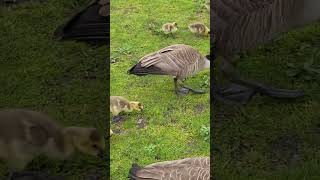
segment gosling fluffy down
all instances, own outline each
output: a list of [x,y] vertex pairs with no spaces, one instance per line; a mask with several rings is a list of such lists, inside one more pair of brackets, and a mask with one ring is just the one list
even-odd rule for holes
[[60,160],[66,159],[71,156],[76,149],[84,153],[96,156],[102,156],[104,147],[103,137],[98,132],[96,128],[69,127],[63,128],[58,125],[48,116],[42,113],[29,110],[17,109],[0,110],[0,159],[6,161],[10,171],[22,171],[28,163],[37,156],[41,154],[45,155],[51,158],[62,159]]
[[190,24],[188,27],[190,31],[196,35],[206,36],[210,34],[210,29],[207,27],[202,23],[192,23],[194,24]]
[[123,97],[119,96],[110,96],[110,112],[111,112],[113,116],[117,116],[120,112],[132,112],[134,110],[139,111],[143,110],[144,107],[143,107],[142,103],[134,101],[129,101]]
[[175,33],[178,29],[178,26],[176,22],[171,22],[173,23],[167,23],[162,26],[162,31],[166,34],[171,34]]

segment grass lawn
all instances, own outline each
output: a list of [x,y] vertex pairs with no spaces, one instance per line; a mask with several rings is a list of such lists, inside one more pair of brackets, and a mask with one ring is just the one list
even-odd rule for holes
[[[257,96],[247,106],[241,107],[236,107],[224,106],[220,104],[216,106],[216,113],[214,137],[215,169],[216,176],[222,180],[261,179],[288,179],[292,180],[311,179],[320,179],[320,174],[319,170],[320,150],[320,69],[320,24],[316,24],[290,32],[279,38],[270,44],[242,54],[239,58],[238,70],[241,72],[243,77],[262,81],[277,86],[296,89],[303,89],[307,95],[304,98],[291,102],[278,101],[270,98]],[[313,59],[313,66],[305,63]]]
[[[127,74],[127,70],[136,63],[142,57],[147,54],[158,50],[169,45],[181,43],[190,45],[197,49],[204,55],[208,54],[210,50],[209,37],[198,38],[188,31],[188,25],[199,20],[209,26],[209,12],[202,6],[202,2],[186,0],[169,1],[165,0],[152,1],[136,0],[118,0],[111,2],[111,54],[110,95],[124,96],[130,100],[143,102],[145,108],[143,112],[126,113],[122,114],[124,121],[117,123],[111,123],[111,127],[114,132],[119,132],[111,137],[111,179],[126,179],[132,163],[137,163],[142,166],[159,161],[170,160],[196,156],[209,156],[210,152],[209,137],[210,115],[209,92],[209,71],[205,71],[187,80],[187,84],[193,87],[201,87],[209,93],[201,95],[190,94],[184,97],[179,97],[174,93],[173,78],[164,76],[151,76],[139,77]],[[162,24],[174,21],[178,23],[179,30],[174,38],[163,35],[160,31]]]
[[[100,47],[93,47],[83,43],[75,42],[61,42],[55,41],[52,37],[54,30],[63,23],[74,13],[85,6],[90,1],[71,0],[69,1],[61,0],[43,2],[39,3],[35,2],[22,4],[14,8],[0,8],[0,82],[1,86],[0,91],[0,108],[25,108],[47,112],[51,116],[55,118],[62,125],[84,126],[97,127],[103,134],[106,124],[107,115],[106,106],[107,101],[106,96],[106,59],[109,55],[106,46]],[[99,179],[106,177],[106,171],[105,160],[103,160],[77,153],[67,162],[57,161],[53,161],[43,157],[36,158],[27,168],[29,170],[40,170],[53,175],[61,175],[66,177],[66,179],[83,179],[93,175],[97,176],[101,175]],[[7,172],[6,164],[0,163],[0,179],[4,179],[4,176]]]

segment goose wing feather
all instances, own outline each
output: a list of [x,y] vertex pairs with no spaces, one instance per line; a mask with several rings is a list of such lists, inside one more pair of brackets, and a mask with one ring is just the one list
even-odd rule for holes
[[179,160],[162,162],[151,164],[142,169],[138,171],[136,175],[137,179],[142,179],[140,180],[147,179],[157,180],[174,179],[181,179],[209,180],[210,176],[210,161],[208,157],[199,157],[197,158],[188,158]]
[[175,76],[177,71],[182,70],[189,66],[194,64],[198,61],[202,59],[202,57],[200,53],[196,50],[190,46],[186,45],[178,44],[176,45],[172,45],[162,49],[154,53],[149,54],[140,59],[141,66],[143,67],[147,67],[154,66],[163,70],[169,73],[174,73]]

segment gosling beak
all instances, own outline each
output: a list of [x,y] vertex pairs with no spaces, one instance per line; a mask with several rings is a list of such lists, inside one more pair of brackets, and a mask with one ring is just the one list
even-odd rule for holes
[[104,151],[101,149],[100,149],[97,155],[99,158],[103,159],[104,157]]

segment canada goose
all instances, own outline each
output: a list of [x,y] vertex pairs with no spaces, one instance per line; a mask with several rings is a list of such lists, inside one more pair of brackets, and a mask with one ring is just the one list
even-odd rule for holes
[[192,23],[194,24],[190,24],[188,27],[190,31],[196,35],[200,35],[205,36],[210,34],[210,29],[207,27],[202,23]]
[[132,112],[134,110],[138,111],[142,111],[144,107],[143,107],[142,103],[134,101],[129,101],[123,97],[119,96],[110,96],[110,112],[111,112],[113,116],[117,116],[120,112]]
[[197,50],[192,47],[188,45],[178,44],[169,46],[158,51],[147,55],[141,58],[139,62],[131,68],[128,72],[130,74],[134,74],[140,76],[151,74],[160,75],[169,75],[174,77],[174,81],[175,89],[176,93],[180,95],[186,95],[190,90],[196,93],[205,93],[201,90],[195,90],[182,84],[183,79],[200,71],[207,68],[210,68],[210,63],[209,56],[203,57]]
[[68,20],[65,24],[57,28],[54,33],[54,37],[60,40],[66,40],[68,39],[84,41],[97,44],[104,44],[108,43],[109,33],[110,19],[108,18],[109,14],[109,10],[110,0],[94,0],[88,6]]
[[170,180],[206,180],[210,180],[210,157],[196,157],[194,158],[189,158],[178,160],[161,162],[157,163],[151,164],[143,168],[139,167],[137,164],[133,164],[130,170],[129,175],[130,180]]
[[167,23],[162,26],[162,30],[165,34],[169,34],[173,35],[173,33],[174,33],[178,30],[178,26],[176,22],[171,22],[173,23]]
[[0,159],[6,161],[12,176],[14,172],[23,170],[28,163],[38,155],[42,154],[52,158],[64,160],[71,156],[76,149],[84,153],[101,157],[103,154],[104,144],[103,139],[95,128],[69,127],[63,128],[59,126],[48,116],[42,113],[28,110],[18,109],[9,109],[0,111]]
[[234,71],[232,63],[233,55],[239,51],[248,49],[267,42],[275,37],[281,32],[285,32],[296,27],[308,24],[315,21],[320,18],[320,0],[258,0],[254,1],[250,0],[216,0],[213,1],[211,19],[213,20],[215,44],[216,50],[222,58],[222,62],[220,67],[223,73],[230,79],[232,83],[229,88],[222,88],[217,90],[215,95],[223,98],[226,100],[236,101],[244,103],[247,103],[254,94],[258,92],[263,95],[266,95],[277,98],[295,98],[303,96],[303,92],[294,90],[287,90],[268,87],[259,83],[242,80]]

